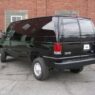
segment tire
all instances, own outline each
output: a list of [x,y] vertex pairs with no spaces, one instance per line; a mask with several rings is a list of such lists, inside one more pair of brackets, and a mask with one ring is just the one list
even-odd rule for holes
[[7,55],[5,51],[3,50],[5,49],[2,49],[1,54],[1,62],[6,62]]
[[83,72],[83,67],[79,67],[81,68],[71,69],[70,68],[70,72],[75,73],[76,73],[76,74],[81,72],[82,70]]
[[[34,76],[38,80],[42,81],[42,80],[46,80],[48,78],[49,75],[49,69],[48,66],[46,65],[45,60],[42,58],[41,57],[38,57],[38,58],[34,59],[33,63],[32,63],[32,71]],[[39,73],[37,72],[37,69],[39,68],[39,70],[38,69]],[[37,66],[38,66],[38,67]],[[38,73],[38,74],[37,74]]]

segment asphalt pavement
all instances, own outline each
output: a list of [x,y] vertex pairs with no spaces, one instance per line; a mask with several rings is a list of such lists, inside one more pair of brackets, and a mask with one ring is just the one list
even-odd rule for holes
[[68,71],[58,71],[56,70],[51,73],[49,79],[45,81],[38,81],[33,77],[31,69],[31,62],[27,58],[23,60],[19,60],[11,58],[8,58],[7,62],[5,63],[0,63],[0,95],[95,95],[95,65],[86,66],[83,71],[79,74],[75,74],[71,73]]

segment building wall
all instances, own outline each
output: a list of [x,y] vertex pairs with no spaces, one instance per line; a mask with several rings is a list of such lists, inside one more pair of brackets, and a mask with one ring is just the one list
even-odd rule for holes
[[28,10],[28,15],[31,17],[35,17],[36,15],[36,0],[28,0],[28,3],[27,0],[0,0],[0,30],[4,29],[5,27],[5,21],[6,23],[5,18],[5,12],[8,10]]
[[88,17],[92,18],[95,22],[95,0],[88,0]]
[[28,12],[28,17],[30,18],[42,16],[51,15],[55,14],[55,12],[62,10],[73,10],[79,13],[80,16],[88,17],[93,19],[94,21],[95,19],[95,7],[94,9],[95,4],[95,0],[0,0],[0,30],[3,30],[5,27],[5,14],[7,10],[27,10]]
[[[52,1],[54,0],[49,0],[48,3],[49,7],[48,5],[48,13],[50,14],[54,14],[55,11],[60,10],[74,10],[79,12],[81,16],[82,15],[86,15],[87,14],[86,9],[86,4],[84,3],[88,0],[55,0],[55,2]],[[84,8],[84,9],[83,10],[83,8]]]

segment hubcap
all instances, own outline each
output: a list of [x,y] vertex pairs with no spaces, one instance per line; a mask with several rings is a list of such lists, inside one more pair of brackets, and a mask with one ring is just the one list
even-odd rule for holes
[[42,71],[40,63],[35,63],[34,68],[34,72],[36,76],[40,76],[42,72]]

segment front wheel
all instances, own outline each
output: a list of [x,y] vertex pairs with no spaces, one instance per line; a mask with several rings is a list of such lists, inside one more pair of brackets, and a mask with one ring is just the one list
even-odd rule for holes
[[6,62],[7,54],[4,50],[3,48],[1,51],[1,62]]
[[32,70],[33,74],[37,80],[44,80],[48,78],[49,74],[49,70],[47,64],[46,64],[44,59],[40,57],[39,57],[35,59],[34,60],[32,64]]
[[83,71],[83,67],[80,67],[75,69],[71,69],[69,70],[73,73],[81,73],[79,72]]

